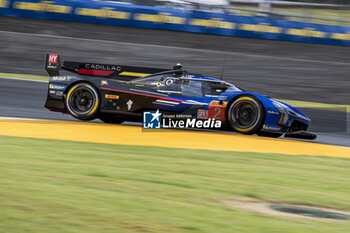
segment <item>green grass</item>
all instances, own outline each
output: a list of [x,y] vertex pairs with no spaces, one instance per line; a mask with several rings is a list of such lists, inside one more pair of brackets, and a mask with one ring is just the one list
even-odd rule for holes
[[291,100],[282,100],[282,99],[278,101],[281,101],[295,107],[302,108],[313,108],[318,109],[335,111],[350,112],[350,105],[332,104],[322,103],[305,101]]
[[331,207],[343,210],[350,210],[350,170],[350,160],[343,159],[232,152],[216,152],[200,150],[171,149],[151,147],[123,146],[20,138],[0,136],[0,232],[24,233],[101,232],[167,232],[290,233],[301,232],[319,233],[348,233],[350,228],[350,222],[323,222],[312,220],[277,217],[241,211],[219,204],[220,201],[238,197],[250,197],[273,202],[281,202]]
[[33,75],[25,74],[20,74],[4,73],[0,73],[0,77],[12,78],[23,79],[33,80],[48,81],[48,77],[46,76]]

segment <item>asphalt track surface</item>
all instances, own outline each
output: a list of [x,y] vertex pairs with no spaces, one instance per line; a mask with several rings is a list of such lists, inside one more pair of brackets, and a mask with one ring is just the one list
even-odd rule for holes
[[[55,52],[61,54],[63,60],[158,67],[162,68],[171,67],[179,61],[194,72],[218,77],[223,71],[225,80],[231,82],[248,90],[278,98],[339,104],[349,104],[350,96],[350,83],[349,79],[350,65],[349,57],[350,47],[341,47],[243,38],[143,29],[138,29],[30,19],[0,17],[0,72],[46,75],[44,68],[45,53]],[[11,117],[62,120],[67,120],[71,121],[75,119],[68,115],[50,112],[43,107],[47,91],[47,84],[42,82],[22,81],[6,79],[0,79],[0,117]],[[314,121],[311,130],[319,135],[317,142],[346,146],[350,146],[349,114],[342,111],[334,111],[315,109],[302,109]]]

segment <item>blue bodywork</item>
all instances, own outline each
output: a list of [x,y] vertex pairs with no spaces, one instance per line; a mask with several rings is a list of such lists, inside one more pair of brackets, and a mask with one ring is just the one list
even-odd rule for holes
[[[179,104],[174,106],[158,105],[154,107],[164,111],[185,112],[194,102],[204,106],[200,109],[207,110],[209,105],[212,101],[222,101],[230,103],[239,96],[254,96],[260,101],[264,108],[265,112],[265,116],[262,130],[267,131],[289,133],[297,131],[304,131],[308,130],[311,120],[302,112],[294,107],[280,101],[251,92],[242,91],[237,88],[237,91],[223,91],[219,96],[191,97],[187,97],[185,98],[169,94],[168,97],[174,99],[183,101]],[[205,82],[214,82],[225,83],[229,85],[235,86],[218,79],[195,75],[184,75],[179,79],[184,79],[195,80]],[[136,81],[142,81],[146,78],[140,78]]]

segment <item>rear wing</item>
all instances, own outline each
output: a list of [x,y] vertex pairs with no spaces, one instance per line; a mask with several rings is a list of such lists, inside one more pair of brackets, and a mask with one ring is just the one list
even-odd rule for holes
[[84,63],[68,61],[64,61],[62,66],[60,60],[60,56],[57,54],[47,54],[46,59],[46,64],[45,68],[49,75],[50,76],[56,76],[60,75],[59,71],[64,70],[76,73],[82,75],[98,76],[111,78],[124,79],[130,79],[134,78],[147,76],[155,73],[162,72],[170,70],[170,69],[151,68],[145,67],[130,66],[118,65],[107,64],[89,63]]

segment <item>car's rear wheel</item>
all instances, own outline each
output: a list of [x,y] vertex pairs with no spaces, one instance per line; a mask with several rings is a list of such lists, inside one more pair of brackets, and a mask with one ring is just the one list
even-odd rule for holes
[[124,119],[119,117],[115,115],[103,115],[105,116],[100,116],[99,119],[104,122],[106,123],[115,124],[120,124],[124,122],[125,121]]
[[100,99],[99,95],[96,89],[91,85],[87,83],[79,83],[70,88],[67,94],[65,103],[68,112],[73,116],[78,119],[83,120],[91,120],[95,119],[98,112],[99,111]]
[[245,134],[254,134],[260,131],[264,118],[264,109],[262,105],[258,99],[252,96],[241,96],[234,100],[230,107],[228,113],[228,120],[231,127],[236,131]]

